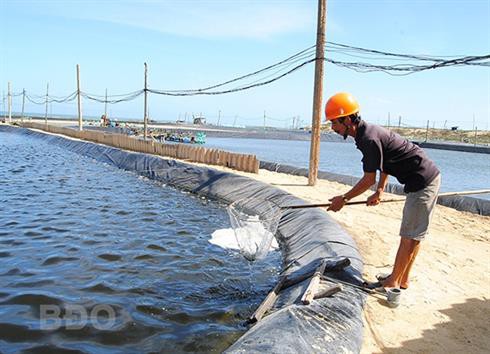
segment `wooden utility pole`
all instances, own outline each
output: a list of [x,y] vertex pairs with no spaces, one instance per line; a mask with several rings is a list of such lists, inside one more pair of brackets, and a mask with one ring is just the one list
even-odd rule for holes
[[48,121],[47,123],[48,109],[48,104],[49,88],[49,83],[47,83],[47,88],[45,102],[46,107],[45,108],[45,124],[47,125]]
[[429,125],[429,120],[427,120],[426,134],[425,141],[426,142],[428,141],[428,137]]
[[147,140],[147,64],[145,61],[144,66],[145,70],[144,71],[144,140]]
[[107,97],[107,89],[106,87],[105,94],[105,108],[104,115],[106,118],[107,120],[107,102],[108,104]]
[[312,186],[316,185],[318,174],[318,169],[320,149],[320,131],[322,111],[321,107],[322,105],[323,77],[324,51],[325,39],[326,17],[326,6],[327,0],[318,0],[317,34],[316,50],[315,74],[313,107],[311,140],[310,155],[308,181],[308,185]]
[[78,113],[79,127],[79,131],[82,131],[83,129],[83,124],[82,109],[81,92],[80,85],[81,87],[80,80],[80,68],[78,63],[77,65],[77,86],[78,106]]
[[23,122],[24,115],[25,109],[25,89],[23,89],[23,95],[22,106],[21,121]]
[[8,102],[7,100],[8,106],[8,123],[10,124],[12,123],[11,116],[12,97],[11,90],[11,84],[12,83],[8,82]]
[[2,91],[2,101],[4,116],[5,122],[7,119],[7,115],[6,102],[6,98],[5,93],[6,92]]

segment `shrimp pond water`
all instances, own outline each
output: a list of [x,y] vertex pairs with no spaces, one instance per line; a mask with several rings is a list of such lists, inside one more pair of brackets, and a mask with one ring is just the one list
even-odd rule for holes
[[[490,154],[475,153],[456,151],[430,149],[424,148],[425,153],[436,163],[442,174],[441,192],[449,192],[471,190],[490,189]],[[310,141],[253,139],[224,138],[207,137],[206,147],[218,148],[229,151],[255,154],[259,160],[270,161],[302,168],[308,168],[310,147]],[[319,170],[358,177],[362,176],[362,153],[357,150],[353,141],[341,142],[321,142],[320,150]],[[474,197],[485,199],[490,199],[490,194],[479,194]],[[394,177],[390,177],[389,183],[398,183]]]
[[279,252],[273,252],[263,261],[252,265],[235,250],[224,249],[208,242],[214,230],[230,227],[225,205],[195,196],[95,161],[29,136],[0,132],[0,353],[57,351],[101,353],[182,352],[221,352],[245,332],[244,321],[255,309],[276,281],[281,261]]

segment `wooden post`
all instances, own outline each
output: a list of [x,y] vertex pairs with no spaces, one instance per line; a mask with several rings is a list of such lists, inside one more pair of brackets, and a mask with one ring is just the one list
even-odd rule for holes
[[48,102],[49,88],[49,83],[47,83],[47,88],[45,102],[46,107],[45,110],[45,125],[47,125],[48,106]]
[[24,115],[25,103],[25,89],[23,89],[23,93],[22,108],[21,118],[21,122],[23,122]]
[[254,156],[254,166],[253,173],[259,174],[260,162],[256,157],[257,156]]
[[147,64],[145,61],[144,66],[144,140],[147,140],[147,133],[148,135],[147,126],[147,101]]
[[282,276],[276,285],[267,296],[261,304],[253,314],[248,320],[249,323],[254,323],[260,320],[267,311],[272,307],[275,302],[280,291],[286,279],[286,276]]
[[83,129],[82,107],[81,95],[80,84],[80,68],[78,63],[76,67],[77,69],[77,88],[78,108],[78,115],[79,127],[79,131],[82,131]]
[[320,264],[312,278],[301,300],[306,305],[310,304],[313,299],[316,292],[319,284],[320,284],[320,280],[325,270],[327,264],[325,260],[322,260]]
[[104,115],[107,120],[107,102],[108,104],[107,98],[108,94],[107,96],[107,89],[106,87],[105,94],[105,106]]
[[246,169],[245,159],[245,155],[244,154],[240,154],[238,158],[238,169],[241,171],[245,171]]
[[318,0],[317,36],[316,50],[315,74],[312,124],[311,140],[310,155],[308,181],[308,185],[312,186],[316,185],[318,174],[318,169],[320,149],[320,135],[322,95],[323,85],[323,75],[324,53],[326,19],[326,0]]
[[11,88],[11,84],[12,83],[8,82],[8,123],[10,124],[12,123],[11,114],[12,99]]
[[425,141],[426,142],[428,141],[428,137],[429,125],[429,120],[427,120],[426,132]]
[[319,291],[315,293],[314,298],[314,299],[318,299],[331,296],[338,292],[342,291],[343,289],[342,285],[340,284],[335,284],[325,289]]

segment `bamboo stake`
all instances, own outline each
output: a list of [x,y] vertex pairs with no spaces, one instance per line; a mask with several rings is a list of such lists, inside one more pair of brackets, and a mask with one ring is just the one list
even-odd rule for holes
[[318,299],[331,296],[338,292],[339,292],[343,290],[343,288],[341,284],[335,284],[325,289],[321,290],[316,293],[315,292],[314,299]]
[[320,279],[324,272],[327,264],[326,260],[322,260],[321,264],[317,267],[317,269],[310,282],[301,300],[303,303],[307,305],[311,303],[317,290],[318,286],[320,283]]
[[279,281],[276,285],[269,293],[262,303],[248,320],[249,323],[254,323],[261,320],[264,314],[272,307],[275,302],[282,287],[286,279],[286,276],[282,276]]

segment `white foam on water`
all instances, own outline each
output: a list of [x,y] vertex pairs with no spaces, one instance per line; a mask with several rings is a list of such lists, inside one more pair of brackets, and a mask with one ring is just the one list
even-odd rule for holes
[[[220,247],[224,249],[228,249],[241,250],[239,245],[233,229],[229,228],[227,229],[219,229],[213,232],[210,239],[208,240],[210,243]],[[261,237],[259,233],[247,233],[253,239],[250,241],[260,243]],[[274,236],[269,251],[276,250],[279,248],[278,244]]]

